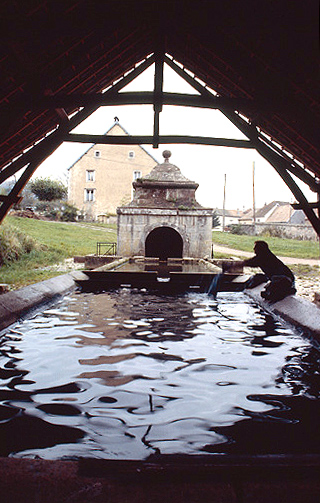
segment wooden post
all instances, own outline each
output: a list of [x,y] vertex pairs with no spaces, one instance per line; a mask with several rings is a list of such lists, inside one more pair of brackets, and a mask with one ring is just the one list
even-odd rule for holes
[[223,220],[222,227],[223,233],[225,230],[225,210],[226,194],[226,173],[224,176],[224,188],[223,205]]
[[154,86],[153,101],[154,115],[153,138],[153,148],[159,148],[159,140],[160,128],[159,124],[160,116],[160,112],[162,111],[163,103],[163,78],[164,56],[164,44],[163,33],[159,31],[156,37],[155,64]]
[[253,180],[253,228],[254,236],[256,233],[256,217],[255,200],[255,163],[253,160],[253,168],[252,172]]

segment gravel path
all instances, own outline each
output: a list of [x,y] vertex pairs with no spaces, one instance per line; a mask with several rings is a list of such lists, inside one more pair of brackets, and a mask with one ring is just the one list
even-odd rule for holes
[[[249,257],[253,256],[254,252],[247,252],[215,244],[213,244],[213,248],[214,252],[230,254],[230,256],[243,257]],[[287,257],[278,257],[286,264],[301,264],[313,266],[320,266],[320,259],[307,259]]]

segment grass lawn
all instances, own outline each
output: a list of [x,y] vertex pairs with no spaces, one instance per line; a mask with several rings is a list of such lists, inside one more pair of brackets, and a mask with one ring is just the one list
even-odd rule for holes
[[96,243],[100,241],[109,242],[117,242],[116,225],[110,226],[105,225],[95,226],[91,224],[69,223],[65,223],[50,221],[45,221],[25,218],[13,217],[7,217],[5,222],[16,227],[32,237],[39,243],[60,254],[62,258],[93,253],[96,251]]
[[284,239],[275,237],[253,236],[239,235],[223,232],[213,231],[213,242],[225,246],[235,249],[254,253],[253,251],[254,242],[259,239],[264,240],[268,243],[272,252],[279,256],[310,259],[319,259],[319,242],[315,241],[303,241],[291,239]]
[[116,225],[110,225],[96,226],[84,224],[63,223],[15,217],[6,217],[5,222],[15,227],[24,232],[36,240],[43,248],[38,251],[33,251],[17,261],[1,267],[0,272],[0,282],[9,284],[15,287],[15,288],[34,283],[64,273],[53,270],[44,269],[48,266],[62,262],[67,258],[73,257],[77,255],[81,256],[96,253],[96,242],[116,242]]

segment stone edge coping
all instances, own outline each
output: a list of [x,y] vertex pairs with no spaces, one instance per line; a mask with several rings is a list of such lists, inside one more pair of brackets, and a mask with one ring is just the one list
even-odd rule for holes
[[311,335],[316,337],[320,343],[320,308],[311,302],[296,295],[291,295],[278,302],[271,303],[263,299],[260,294],[266,284],[262,284],[252,289],[247,289],[243,292],[260,304],[266,311],[277,315],[297,328],[301,328]]
[[87,277],[79,271],[73,271],[73,272],[59,276],[34,284],[0,295],[0,332],[10,325],[32,314],[37,309],[76,288],[75,280]]

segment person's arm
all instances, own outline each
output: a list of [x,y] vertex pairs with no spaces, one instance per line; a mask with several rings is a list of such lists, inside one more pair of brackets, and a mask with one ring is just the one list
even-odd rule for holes
[[223,272],[228,272],[240,270],[242,268],[246,266],[251,267],[259,267],[260,263],[258,258],[256,255],[248,259],[242,261],[238,260],[226,261],[223,262],[222,265]]
[[243,261],[242,260],[243,266],[254,267],[259,267],[260,265],[258,257],[256,255],[252,257]]

